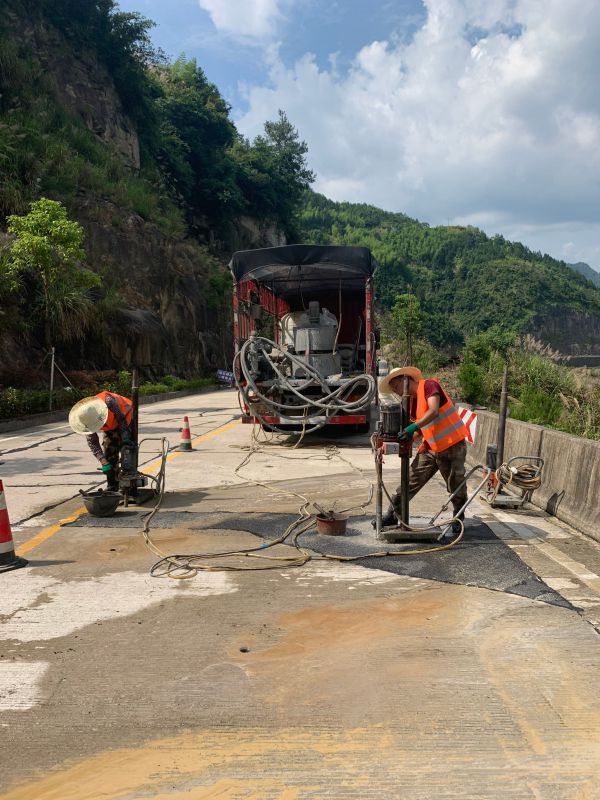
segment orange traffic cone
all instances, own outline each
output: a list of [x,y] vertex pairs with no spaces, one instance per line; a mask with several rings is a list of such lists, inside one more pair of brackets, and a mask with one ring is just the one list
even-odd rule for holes
[[15,555],[14,545],[9,517],[6,504],[3,484],[0,479],[0,572],[4,572],[27,565],[28,561]]
[[180,451],[192,451],[191,436],[189,422],[188,417],[184,415],[183,426],[181,430]]

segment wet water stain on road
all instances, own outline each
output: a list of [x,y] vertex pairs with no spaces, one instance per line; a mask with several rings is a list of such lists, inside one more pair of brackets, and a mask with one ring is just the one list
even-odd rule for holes
[[[360,565],[364,567],[441,582],[475,586],[506,592],[569,608],[571,604],[545,583],[484,523],[476,518],[467,520],[464,538],[456,547],[429,555],[409,556],[400,554],[411,549],[426,549],[428,545],[395,545],[376,541],[369,518],[355,517],[349,520],[347,536],[332,537],[320,535],[313,530],[302,535],[301,544],[317,553],[326,553],[342,557],[361,556]],[[249,532],[264,539],[278,538],[292,522],[299,518],[296,514],[248,512],[214,512],[160,511],[151,522],[154,530],[185,528],[191,534],[209,530]],[[129,510],[111,518],[100,519],[84,515],[74,523],[73,527],[110,528],[141,528],[145,510]],[[400,555],[383,558],[369,558],[367,554],[382,550],[396,551]]]
[[[343,798],[456,797],[484,800],[532,800],[550,797],[560,800],[591,799],[600,779],[600,692],[595,687],[597,635],[583,624],[573,629],[571,611],[500,593],[391,576],[377,587],[386,596],[360,598],[350,592],[370,570],[344,567],[335,584],[335,569],[306,567],[275,579],[281,601],[250,621],[241,612],[236,626],[226,633],[220,661],[208,663],[180,687],[149,685],[149,713],[177,717],[183,703],[198,710],[196,725],[186,713],[187,731],[65,763],[48,774],[1,794],[1,800],[140,800],[144,797],[183,800],[254,798],[260,800]],[[324,598],[319,602],[285,610],[285,604],[303,588]],[[211,708],[224,703],[236,708],[226,724],[211,724]],[[187,654],[173,652],[168,659],[184,660]],[[215,603],[236,597],[223,594]],[[177,615],[185,613],[180,600]]]

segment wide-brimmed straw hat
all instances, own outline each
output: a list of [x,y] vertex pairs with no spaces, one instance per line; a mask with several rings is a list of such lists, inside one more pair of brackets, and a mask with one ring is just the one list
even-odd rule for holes
[[404,376],[408,376],[416,381],[420,381],[423,380],[423,376],[420,370],[416,367],[410,366],[395,368],[390,371],[388,375],[381,379],[379,386],[379,393],[384,394],[394,393],[390,385],[391,381],[398,377]]
[[105,424],[108,418],[109,410],[105,402],[100,398],[92,396],[84,398],[74,405],[69,414],[69,424],[75,433],[83,435],[87,435],[98,432]]

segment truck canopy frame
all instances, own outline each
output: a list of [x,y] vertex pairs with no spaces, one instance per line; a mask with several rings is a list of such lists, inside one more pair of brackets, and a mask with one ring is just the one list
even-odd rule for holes
[[378,266],[369,249],[364,247],[317,245],[290,245],[286,246],[235,252],[229,265],[236,282],[253,280],[260,284],[268,285],[273,294],[280,297],[295,293],[302,288],[317,288],[322,291],[336,289],[342,280],[345,289],[364,287],[365,281],[373,276]]

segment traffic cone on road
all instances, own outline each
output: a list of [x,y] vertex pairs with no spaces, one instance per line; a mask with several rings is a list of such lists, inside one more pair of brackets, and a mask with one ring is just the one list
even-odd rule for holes
[[188,417],[184,415],[183,426],[181,430],[180,451],[192,451],[191,436],[189,422]]
[[0,479],[0,573],[25,566],[28,562],[24,559],[15,555],[14,545],[11,527],[6,504],[3,484]]

